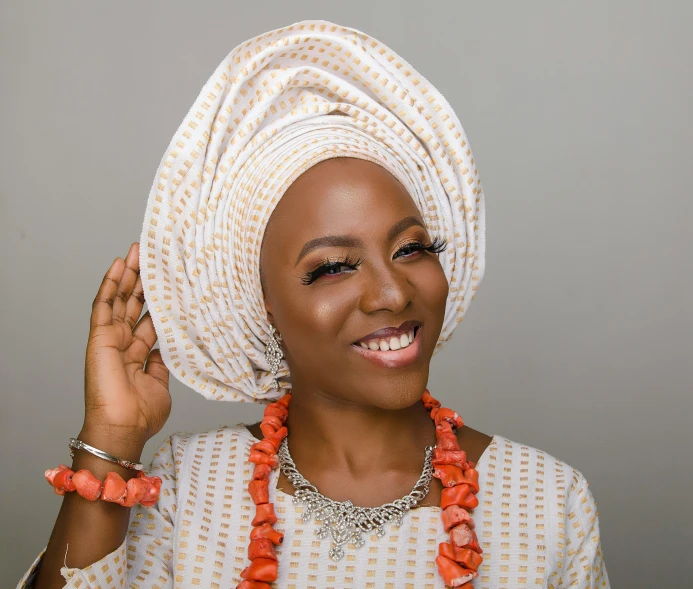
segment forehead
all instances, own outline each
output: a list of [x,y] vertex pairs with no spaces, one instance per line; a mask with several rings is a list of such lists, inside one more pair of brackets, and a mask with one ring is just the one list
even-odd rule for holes
[[370,161],[347,157],[328,159],[313,166],[296,179],[281,198],[271,216],[265,236],[275,233],[286,235],[288,231],[298,240],[305,240],[325,235],[360,234],[376,231],[387,232],[391,225],[405,216],[415,216],[421,219],[420,213],[414,201],[402,184],[384,168]]

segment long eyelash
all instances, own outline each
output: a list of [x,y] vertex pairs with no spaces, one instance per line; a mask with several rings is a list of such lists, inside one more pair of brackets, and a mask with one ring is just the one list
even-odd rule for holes
[[425,251],[436,254],[440,253],[446,249],[448,244],[445,238],[441,238],[437,236],[432,240],[431,245],[425,246],[421,243],[417,241],[408,243],[403,245],[400,250],[407,248],[413,248],[412,250],[413,252],[420,251]]
[[430,246],[424,247],[423,249],[428,252],[437,254],[442,252],[446,249],[448,244],[446,238],[442,238],[437,235],[433,240]]
[[310,284],[332,267],[337,267],[346,266],[355,269],[362,264],[362,260],[359,258],[354,259],[348,256],[346,258],[338,260],[331,260],[326,258],[322,264],[314,270],[307,272],[302,279],[302,283],[306,285]]

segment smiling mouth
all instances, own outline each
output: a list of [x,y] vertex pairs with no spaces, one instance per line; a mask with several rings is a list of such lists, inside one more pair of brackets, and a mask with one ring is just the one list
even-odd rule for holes
[[406,348],[412,343],[414,339],[419,326],[416,326],[405,333],[398,336],[385,337],[381,338],[370,338],[362,340],[353,344],[372,351],[381,351],[385,352],[390,350],[394,351]]
[[[375,338],[350,344],[354,350],[366,359],[384,368],[399,368],[407,366],[415,362],[422,356],[422,343],[421,326],[417,326],[412,330],[399,336],[393,336],[389,338]],[[402,345],[405,337],[407,341],[406,345]],[[378,347],[374,348],[376,343]]]

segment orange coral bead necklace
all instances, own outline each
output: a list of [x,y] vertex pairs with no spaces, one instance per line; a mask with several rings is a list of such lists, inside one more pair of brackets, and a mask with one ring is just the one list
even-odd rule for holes
[[[449,535],[449,541],[440,543],[436,562],[439,572],[447,586],[472,588],[471,581],[478,576],[478,569],[483,559],[474,527],[474,522],[469,512],[479,504],[475,494],[479,492],[478,475],[474,462],[467,460],[466,452],[460,449],[455,431],[464,425],[462,418],[452,410],[445,408],[426,390],[420,399],[435,424],[437,444],[426,449],[427,457],[422,475],[410,495],[413,502],[409,508],[391,512],[393,517],[369,521],[380,522],[380,526],[373,526],[379,533],[384,523],[393,519],[399,524],[403,513],[412,508],[427,495],[431,475],[440,479],[443,486],[441,497],[441,515],[444,528]],[[250,564],[241,573],[242,580],[236,589],[271,589],[270,583],[276,581],[278,574],[278,560],[275,548],[283,542],[284,534],[274,528],[277,520],[273,505],[269,500],[269,474],[280,465],[280,450],[284,461],[290,458],[285,440],[288,434],[286,423],[292,393],[288,393],[267,406],[260,426],[264,438],[251,446],[249,460],[255,466],[248,490],[256,507],[248,549]],[[350,530],[342,525],[337,527],[337,539],[345,541],[334,545],[329,555],[335,560],[341,558],[341,545],[351,539],[359,546],[360,529]],[[323,537],[330,533],[330,511],[319,512],[315,509],[305,511],[304,521],[310,520],[310,512],[326,516],[319,533]],[[398,503],[396,501],[380,508],[360,508],[378,510]],[[293,465],[297,481],[303,479]],[[299,487],[295,499],[301,500]]]

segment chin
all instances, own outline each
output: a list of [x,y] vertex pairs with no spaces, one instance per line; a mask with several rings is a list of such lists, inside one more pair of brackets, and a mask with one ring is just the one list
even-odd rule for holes
[[391,377],[380,383],[373,382],[373,387],[369,386],[370,393],[369,400],[371,405],[381,409],[394,411],[407,409],[420,401],[422,395],[427,386],[428,376],[428,372],[426,369],[425,373],[419,372],[414,373],[402,378],[397,378]]

